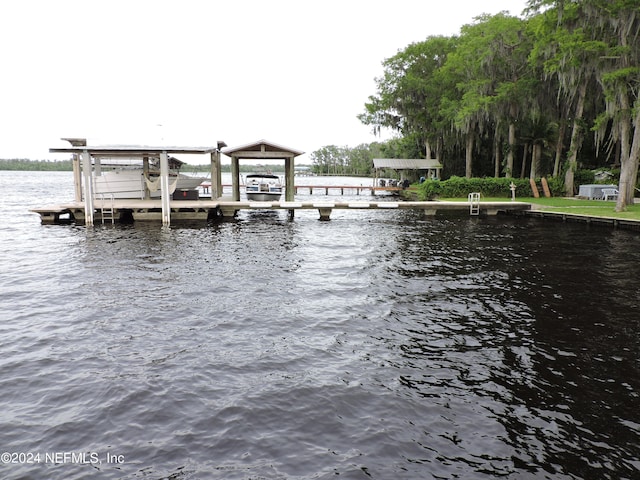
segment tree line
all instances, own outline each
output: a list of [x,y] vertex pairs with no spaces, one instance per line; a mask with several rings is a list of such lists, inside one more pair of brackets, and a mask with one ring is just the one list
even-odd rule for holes
[[432,36],[408,46],[383,62],[384,74],[376,80],[376,93],[370,96],[359,119],[376,132],[388,127],[397,133],[396,145],[404,155],[440,159],[446,175],[475,176],[555,176],[563,179],[565,194],[575,194],[575,175],[579,165],[591,167],[606,166],[620,168],[618,211],[632,202],[637,182],[640,145],[640,0],[530,0],[522,18],[503,13],[478,16],[473,23],[464,26],[457,36]]
[[17,159],[0,159],[0,170],[29,171],[72,171],[72,160],[67,160],[60,161],[42,160]]
[[[72,160],[42,160],[20,159],[0,159],[0,170],[27,171],[72,171],[73,167]],[[284,172],[284,165],[280,165],[276,164],[267,166],[263,165],[241,164],[239,168],[240,172],[246,173],[268,169],[274,172]],[[210,164],[188,164],[183,167],[182,171],[189,172],[210,172],[211,168]],[[222,164],[220,168],[221,172],[230,172],[231,168],[230,164]]]

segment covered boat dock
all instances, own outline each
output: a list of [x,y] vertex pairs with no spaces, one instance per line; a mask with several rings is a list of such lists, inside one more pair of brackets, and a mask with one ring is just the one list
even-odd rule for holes
[[[399,159],[373,158],[374,170],[374,184],[378,184],[381,170],[394,170],[400,173],[400,180],[403,180],[409,176],[406,172],[414,171],[419,172],[424,172],[425,178],[429,178],[440,179],[443,166],[437,159]],[[418,181],[418,178],[413,179]]]
[[285,164],[285,197],[286,201],[293,201],[294,197],[294,177],[295,173],[294,162],[294,158],[305,152],[276,144],[265,140],[259,140],[259,141],[236,147],[226,148],[221,152],[230,157],[231,157],[232,187],[232,201],[240,201],[239,164],[240,160],[284,160]]
[[[211,158],[211,170],[212,178],[218,179],[216,185],[220,185],[220,148],[225,142],[219,142],[219,146],[213,147],[181,147],[121,146],[88,146],[85,139],[75,138],[64,138],[72,145],[67,147],[49,149],[50,153],[72,153],[75,189],[75,204],[81,203],[81,207],[84,212],[84,223],[89,226],[94,224],[97,198],[94,190],[95,186],[95,177],[101,174],[101,161],[105,158],[136,159],[142,160],[143,164],[148,164],[149,159],[158,159],[160,167],[160,207],[162,223],[166,225],[170,225],[171,209],[171,196],[169,180],[169,156],[179,154],[200,155],[209,154]],[[106,209],[113,215],[113,201]],[[103,197],[100,208],[104,216],[105,208]]]
[[[171,155],[210,155],[211,167],[211,201],[222,199],[223,187],[222,188],[220,156],[221,152],[231,157],[232,179],[232,201],[240,202],[240,182],[239,163],[240,159],[285,160],[285,200],[292,203],[294,197],[294,158],[304,152],[263,140],[229,149],[224,141],[218,141],[216,146],[205,147],[129,146],[88,146],[85,138],[63,138],[70,146],[58,148],[49,148],[51,153],[72,153],[75,190],[75,200],[72,208],[56,209],[49,208],[35,209],[47,222],[59,220],[62,210],[71,211],[77,218],[81,209],[84,213],[84,225],[93,225],[97,206],[104,219],[105,210],[112,215],[116,207],[113,201],[105,206],[106,199],[96,195],[95,180],[101,173],[103,159],[137,159],[147,166],[150,160],[158,160],[160,167],[160,207],[162,224],[170,225],[172,208],[169,178],[169,163]],[[135,199],[139,219],[143,214],[139,201],[143,202],[149,217],[157,216],[158,207],[147,198]],[[181,204],[180,208],[186,208],[185,204]],[[227,215],[231,212],[225,209]]]

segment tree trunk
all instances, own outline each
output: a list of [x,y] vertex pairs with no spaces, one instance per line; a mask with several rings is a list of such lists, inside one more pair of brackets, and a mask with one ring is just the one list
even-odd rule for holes
[[473,155],[474,135],[473,128],[469,128],[466,138],[466,155],[465,170],[466,178],[472,178],[472,161]]
[[[633,120],[634,132],[631,148],[628,155],[622,155],[621,162],[621,170],[619,188],[619,194],[615,210],[618,212],[625,210],[628,204],[634,204],[635,187],[637,179],[640,153],[640,108],[636,108],[636,114]],[[622,146],[624,152],[624,141]],[[631,127],[627,124],[626,128]]]
[[527,156],[529,149],[529,145],[528,143],[524,145],[523,152],[522,163],[521,165],[520,178],[523,179],[525,178],[525,175],[527,163]]
[[501,159],[500,142],[499,135],[497,129],[494,136],[494,176],[499,179],[500,175]]
[[560,172],[560,166],[562,155],[563,148],[564,144],[564,137],[566,129],[566,123],[563,118],[561,120],[558,132],[558,139],[556,144],[555,157],[554,167],[553,172],[553,176],[555,177],[559,176]]
[[531,163],[530,178],[535,180],[538,176],[539,165],[542,151],[542,145],[534,142],[532,150]]
[[515,129],[515,125],[514,121],[509,123],[508,136],[509,148],[507,156],[507,160],[506,177],[511,177],[513,173],[514,163],[514,155],[516,139]]
[[575,191],[574,182],[574,175],[577,168],[577,154],[581,144],[582,135],[580,123],[583,113],[587,87],[587,79],[585,79],[579,88],[572,130],[571,141],[568,157],[568,167],[565,176],[565,194],[568,196],[573,196]]

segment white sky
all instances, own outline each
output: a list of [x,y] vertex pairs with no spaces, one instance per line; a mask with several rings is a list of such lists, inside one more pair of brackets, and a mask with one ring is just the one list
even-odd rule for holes
[[121,144],[211,146],[221,139],[231,147],[263,139],[308,152],[296,162],[308,162],[308,154],[326,145],[355,146],[377,140],[357,118],[369,96],[376,93],[374,79],[382,75],[382,61],[413,43],[434,35],[454,35],[480,13],[494,14],[505,9],[519,16],[527,0],[174,0],[9,0],[0,2],[0,158],[62,159],[69,156],[49,154],[48,148],[67,145],[60,137],[85,137],[90,145]]

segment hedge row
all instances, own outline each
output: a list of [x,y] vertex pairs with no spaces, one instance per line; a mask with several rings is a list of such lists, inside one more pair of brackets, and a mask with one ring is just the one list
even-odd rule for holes
[[[513,183],[516,187],[516,197],[528,197],[533,196],[530,184],[529,179],[509,178],[495,178],[491,177],[483,178],[474,178],[456,177],[454,176],[445,181],[433,180],[427,180],[420,184],[418,190],[418,196],[420,200],[432,200],[438,197],[453,198],[466,198],[470,192],[479,192],[483,197],[506,198],[511,198],[511,184]],[[550,178],[547,180],[552,196],[564,196],[562,179],[556,178]],[[540,179],[536,182],[542,195],[542,189]]]

